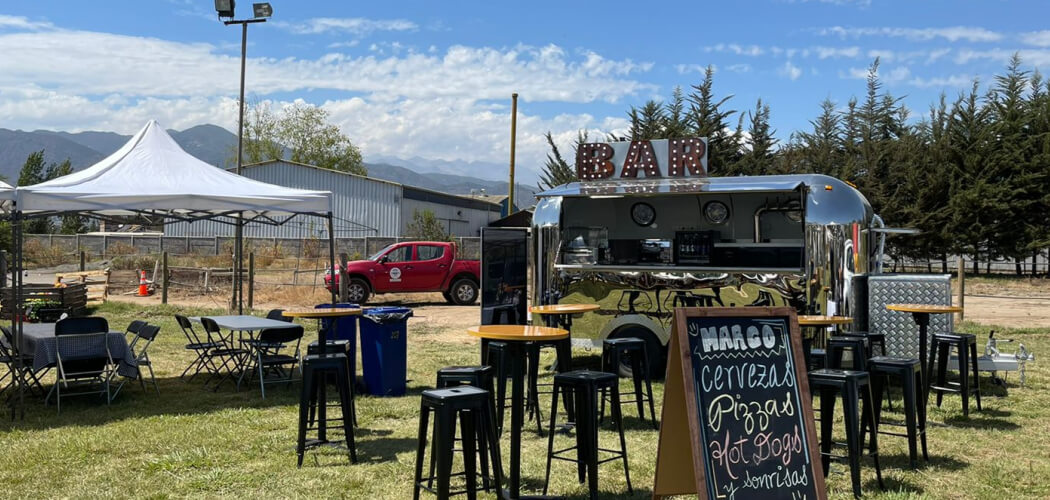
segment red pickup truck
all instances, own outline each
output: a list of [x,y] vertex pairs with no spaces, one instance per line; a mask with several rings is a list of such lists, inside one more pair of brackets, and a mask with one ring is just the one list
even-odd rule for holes
[[[413,241],[393,244],[386,247],[367,259],[347,262],[349,302],[364,304],[372,294],[412,292],[429,292],[440,291],[449,303],[464,305],[473,304],[477,299],[481,263],[477,260],[456,260],[457,246],[452,242]],[[325,275],[325,285],[328,290],[338,290],[340,268],[337,263],[334,281],[331,272]]]

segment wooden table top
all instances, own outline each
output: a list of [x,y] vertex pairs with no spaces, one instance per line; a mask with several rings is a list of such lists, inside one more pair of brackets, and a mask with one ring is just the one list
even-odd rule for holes
[[797,316],[799,326],[826,326],[850,324],[853,322],[853,318],[845,316],[806,315]]
[[569,337],[569,331],[560,328],[526,325],[484,325],[469,328],[467,331],[470,335],[481,338],[500,340],[534,341],[553,340],[559,340]]
[[542,315],[575,314],[595,311],[601,308],[596,304],[550,304],[530,307],[530,312]]
[[886,308],[893,311],[917,313],[938,314],[963,312],[963,308],[958,306],[927,304],[887,304]]
[[299,308],[295,309],[283,310],[282,315],[289,317],[312,318],[323,318],[340,317],[358,315],[362,313],[362,308],[321,308],[317,309],[309,308]]

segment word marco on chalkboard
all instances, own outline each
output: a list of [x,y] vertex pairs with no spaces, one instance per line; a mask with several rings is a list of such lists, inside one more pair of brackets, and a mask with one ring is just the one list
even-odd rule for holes
[[[797,323],[792,308],[748,308],[676,308],[669,362],[654,498],[670,495],[696,493],[700,498],[737,500],[754,498],[795,500],[827,498],[819,458]],[[688,471],[673,462],[684,462],[693,466]]]

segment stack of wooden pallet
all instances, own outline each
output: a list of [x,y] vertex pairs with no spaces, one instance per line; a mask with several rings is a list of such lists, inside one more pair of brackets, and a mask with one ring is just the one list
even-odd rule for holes
[[75,283],[81,284],[85,286],[87,290],[87,301],[92,301],[105,302],[108,296],[110,281],[110,271],[109,268],[100,270],[68,272],[55,274],[55,286],[58,287],[64,284]]

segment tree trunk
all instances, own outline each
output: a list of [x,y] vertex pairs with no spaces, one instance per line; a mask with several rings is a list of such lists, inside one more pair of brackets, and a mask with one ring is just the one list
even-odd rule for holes
[[1021,258],[1015,258],[1015,273],[1018,277],[1023,276],[1023,271],[1022,266],[1023,262]]
[[949,273],[948,263],[947,258],[948,260],[948,256],[947,253],[942,253],[941,256],[942,262],[941,260],[942,273],[946,274]]
[[972,257],[973,257],[973,273],[976,277],[979,273],[978,253],[975,251]]
[[1038,256],[1039,254],[1037,250],[1033,250],[1032,259],[1032,263],[1031,276],[1036,277],[1038,273]]

